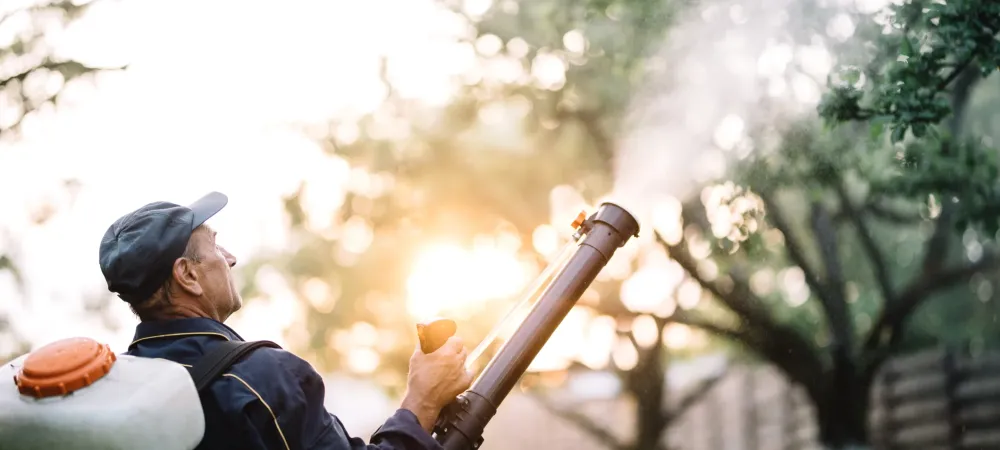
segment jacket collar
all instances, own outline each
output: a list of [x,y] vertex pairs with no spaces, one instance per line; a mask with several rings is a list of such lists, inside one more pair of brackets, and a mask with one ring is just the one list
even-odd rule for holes
[[213,319],[207,318],[184,318],[155,321],[142,322],[137,325],[133,341],[128,345],[131,350],[138,342],[161,338],[169,338],[200,335],[205,336],[213,336],[232,341],[245,341],[241,336],[228,326]]

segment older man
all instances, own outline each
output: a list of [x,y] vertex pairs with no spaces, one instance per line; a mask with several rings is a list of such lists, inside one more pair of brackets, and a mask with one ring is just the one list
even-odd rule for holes
[[[204,223],[227,205],[228,197],[214,191],[188,206],[164,202],[153,202],[125,215],[109,227],[100,245],[100,266],[111,291],[127,302],[140,321],[128,350],[129,355],[166,359],[190,366],[223,341],[243,341],[241,335],[223,323],[243,305],[231,271],[237,259],[216,242],[216,233]],[[324,382],[308,362],[285,350],[261,347],[233,365],[201,394],[207,427],[199,449],[423,449],[440,448],[429,433],[440,410],[471,384],[471,375],[463,368],[467,353],[460,340],[454,337],[440,349],[427,355],[415,349],[410,361],[407,391],[400,408],[374,433],[369,444],[347,432],[339,419],[324,409]]]

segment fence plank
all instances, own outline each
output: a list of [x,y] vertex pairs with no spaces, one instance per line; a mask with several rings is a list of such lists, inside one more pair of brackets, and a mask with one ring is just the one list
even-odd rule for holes
[[899,401],[906,401],[911,398],[925,397],[929,395],[943,395],[946,387],[946,377],[944,373],[940,371],[922,372],[911,373],[895,382],[892,386],[887,389],[886,395],[890,396]]
[[1000,430],[993,429],[995,430],[973,430],[963,436],[962,447],[968,449],[995,449],[1000,448]]
[[[930,350],[887,361],[877,375],[869,395],[870,405],[868,421],[872,450],[1000,449],[1000,352],[985,353],[973,358],[954,352]],[[789,384],[783,376],[771,368],[745,368],[733,371],[684,416],[675,423],[671,449],[686,450],[723,448],[737,450],[774,449],[799,450],[818,448],[818,429],[813,405],[799,386]]]
[[885,363],[887,369],[904,374],[911,372],[920,372],[930,370],[938,370],[941,366],[941,362],[947,353],[943,350],[935,349],[909,355],[897,357]]

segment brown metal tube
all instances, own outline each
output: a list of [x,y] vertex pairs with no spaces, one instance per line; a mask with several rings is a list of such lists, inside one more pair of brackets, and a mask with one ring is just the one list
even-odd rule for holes
[[616,251],[634,236],[638,236],[639,226],[635,218],[620,206],[604,202],[596,212],[582,224],[583,236],[575,252],[567,263],[553,278],[520,326],[487,365],[468,391],[463,394],[443,412],[436,429],[436,437],[446,450],[465,450],[478,448],[482,441],[482,432],[500,404],[515,385],[552,334]]

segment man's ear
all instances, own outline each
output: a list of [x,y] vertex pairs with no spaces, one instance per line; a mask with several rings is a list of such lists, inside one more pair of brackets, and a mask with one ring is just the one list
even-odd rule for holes
[[194,263],[188,259],[184,258],[178,258],[174,263],[172,270],[172,275],[175,286],[192,296],[201,296],[203,291]]

